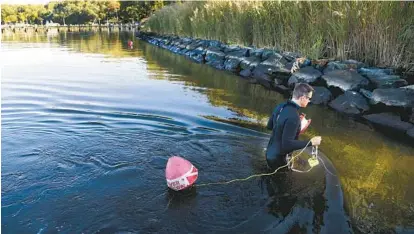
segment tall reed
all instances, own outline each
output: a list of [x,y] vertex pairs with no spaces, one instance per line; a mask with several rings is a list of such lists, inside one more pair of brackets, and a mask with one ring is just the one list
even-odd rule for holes
[[401,67],[414,72],[414,2],[331,1],[327,2],[299,1],[231,1],[209,0],[202,2],[184,2],[168,6],[156,12],[146,23],[145,30],[159,33],[219,40],[228,43],[234,43],[247,46],[266,47],[287,51],[298,52],[311,58],[355,59],[371,65]]

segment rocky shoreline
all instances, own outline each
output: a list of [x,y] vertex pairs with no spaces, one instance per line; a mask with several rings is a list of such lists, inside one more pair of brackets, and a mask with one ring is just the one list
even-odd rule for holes
[[414,138],[414,85],[395,73],[392,68],[383,68],[369,67],[365,64],[354,60],[338,61],[324,59],[316,60],[310,60],[296,53],[279,51],[263,48],[256,48],[227,45],[218,41],[177,37],[173,36],[157,35],[153,33],[140,32],[136,36],[142,40],[180,55],[183,55],[198,63],[205,63],[217,69],[230,71],[248,80],[252,83],[257,83],[267,88],[287,95],[291,93],[295,83],[300,82],[310,83],[315,89],[311,104],[324,105],[344,114],[368,123],[374,127],[383,130],[389,134],[397,134],[411,142]]

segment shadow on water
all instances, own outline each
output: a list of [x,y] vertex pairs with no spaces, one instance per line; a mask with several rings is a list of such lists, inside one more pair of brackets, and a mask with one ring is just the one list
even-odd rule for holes
[[[62,33],[55,35],[13,36],[2,50],[10,54],[25,53],[28,59],[40,52],[53,52],[54,59],[43,65],[22,64],[27,69],[6,69],[2,81],[2,229],[9,232],[132,232],[149,233],[207,232],[222,233],[329,233],[352,232],[343,202],[351,218],[354,232],[390,232],[412,226],[414,189],[409,179],[414,176],[410,166],[414,163],[413,148],[386,138],[366,126],[343,117],[323,107],[311,106],[304,111],[313,121],[303,138],[319,135],[323,135],[322,156],[328,169],[340,177],[332,177],[321,164],[305,174],[284,171],[276,175],[223,186],[196,187],[184,192],[175,192],[165,189],[164,167],[170,155],[180,155],[191,161],[199,170],[198,183],[217,182],[267,172],[263,149],[267,144],[268,136],[264,126],[274,106],[286,98],[279,94],[230,74],[190,61],[183,57],[134,39],[131,33]],[[134,40],[134,49],[128,48],[127,40]],[[51,77],[50,67],[54,67]]]

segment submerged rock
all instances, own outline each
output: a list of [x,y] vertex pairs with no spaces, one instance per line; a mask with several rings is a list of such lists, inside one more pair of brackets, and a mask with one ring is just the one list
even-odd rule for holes
[[239,73],[240,76],[245,77],[250,77],[252,74],[251,70],[247,69],[243,70]]
[[213,61],[210,61],[205,63],[215,68],[220,70],[224,70],[225,69],[224,64],[224,60],[217,60]]
[[283,85],[274,83],[274,85],[273,86],[276,91],[277,89],[277,91],[282,93],[285,94],[289,93],[291,90],[287,87]]
[[405,133],[413,128],[414,128],[414,125],[410,123],[401,121],[401,117],[396,114],[392,113],[380,113],[376,114],[365,115],[362,117],[372,123],[385,127],[391,128],[403,133]]
[[353,91],[346,91],[345,93],[339,96],[331,102],[329,104],[330,107],[340,112],[352,115],[358,115],[369,110],[369,106],[366,100],[362,95],[357,92]]
[[366,78],[361,76],[361,75],[354,71],[342,70],[334,70],[323,75],[322,77],[326,82],[328,86],[330,86],[337,87],[344,91],[354,90],[357,91],[361,88],[366,87],[369,83],[369,82]]

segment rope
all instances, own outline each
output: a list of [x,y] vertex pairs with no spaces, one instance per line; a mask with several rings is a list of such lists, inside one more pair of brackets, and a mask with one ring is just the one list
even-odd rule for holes
[[[308,141],[308,142],[304,148],[297,154],[292,157],[285,165],[279,167],[274,171],[270,173],[254,174],[245,178],[234,179],[232,180],[220,182],[204,183],[195,185],[195,186],[200,187],[212,185],[221,185],[228,184],[240,181],[246,181],[253,178],[264,176],[268,176],[276,174],[279,170],[288,166],[293,160],[304,152],[306,148],[310,143],[312,141]],[[303,173],[309,172],[313,167],[306,171],[300,171],[295,169],[295,171]]]

